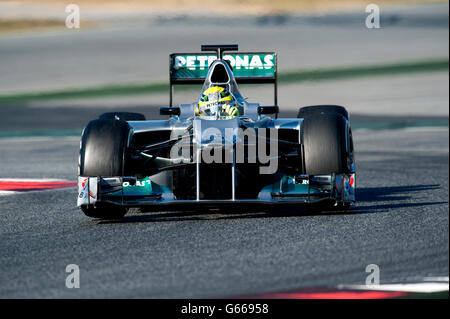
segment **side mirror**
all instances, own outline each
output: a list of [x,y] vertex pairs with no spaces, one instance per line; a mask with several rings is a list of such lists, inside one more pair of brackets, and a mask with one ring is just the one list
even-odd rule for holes
[[258,115],[274,114],[278,114],[279,112],[279,107],[277,106],[259,106],[258,109]]
[[179,116],[181,112],[179,107],[161,107],[160,110],[160,115],[178,116]]

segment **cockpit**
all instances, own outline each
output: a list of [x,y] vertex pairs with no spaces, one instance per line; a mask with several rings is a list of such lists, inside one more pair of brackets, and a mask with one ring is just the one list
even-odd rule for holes
[[206,119],[228,119],[244,115],[244,111],[246,102],[241,95],[238,89],[237,84],[230,66],[225,60],[216,60],[211,64],[200,94],[195,104],[195,115],[200,116]]

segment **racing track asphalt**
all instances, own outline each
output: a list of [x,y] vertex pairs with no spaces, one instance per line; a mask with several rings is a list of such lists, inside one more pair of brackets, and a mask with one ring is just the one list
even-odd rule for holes
[[[210,212],[201,215],[187,212],[169,213],[131,213],[119,222],[105,222],[85,217],[75,206],[76,192],[75,188],[0,196],[0,270],[0,298],[50,298],[157,297],[218,297],[252,295],[266,292],[283,291],[305,287],[344,284],[365,284],[365,265],[376,264],[380,267],[381,283],[414,281],[429,276],[448,276],[449,255],[448,204],[449,143],[447,127],[388,130],[356,130],[354,134],[357,153],[358,189],[356,206],[347,214],[314,214],[296,210],[252,213],[235,209],[224,212]],[[53,178],[75,179],[79,138],[70,137],[60,138],[35,137],[25,138],[0,139],[0,177]],[[81,289],[67,289],[65,268],[69,264],[80,265]]]

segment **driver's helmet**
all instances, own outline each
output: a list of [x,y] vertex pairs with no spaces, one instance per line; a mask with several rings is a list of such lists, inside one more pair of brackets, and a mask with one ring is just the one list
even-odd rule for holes
[[204,91],[201,96],[199,100],[198,105],[197,115],[202,116],[216,116],[219,112],[223,112],[224,108],[229,109],[230,106],[233,107],[236,105],[235,101],[232,95],[227,88],[219,86],[212,86]]

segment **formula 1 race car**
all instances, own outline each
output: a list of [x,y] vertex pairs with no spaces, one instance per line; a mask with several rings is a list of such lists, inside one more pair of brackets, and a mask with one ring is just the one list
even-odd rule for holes
[[[318,207],[322,210],[347,209],[355,200],[355,168],[353,142],[348,113],[344,107],[333,105],[308,106],[300,108],[297,118],[278,118],[277,93],[277,55],[272,52],[235,52],[224,55],[225,51],[237,51],[238,45],[202,45],[202,53],[176,53],[170,55],[170,106],[160,108],[160,114],[170,116],[165,120],[146,120],[143,114],[126,112],[105,113],[90,122],[83,131],[80,145],[77,204],[86,215],[95,218],[114,219],[123,217],[129,208],[137,207],[144,211],[180,210],[245,206],[252,208],[257,206],[276,207],[283,205]],[[264,106],[246,101],[240,93],[237,83],[274,84],[274,105]],[[174,86],[179,84],[203,84],[202,91],[194,103],[172,106]]]

